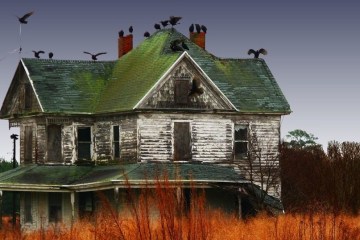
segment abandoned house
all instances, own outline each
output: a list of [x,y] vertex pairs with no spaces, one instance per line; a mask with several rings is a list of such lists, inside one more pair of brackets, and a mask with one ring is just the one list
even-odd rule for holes
[[138,189],[154,186],[158,173],[166,171],[169,181],[181,181],[184,190],[190,186],[204,190],[209,207],[219,208],[242,215],[252,206],[251,196],[264,195],[264,201],[270,208],[282,211],[280,199],[281,189],[278,173],[266,179],[254,175],[259,169],[272,168],[270,172],[275,172],[279,165],[278,156],[281,117],[291,112],[289,105],[264,60],[260,58],[242,59],[225,59],[217,57],[205,50],[205,32],[191,32],[188,38],[174,29],[163,29],[157,31],[133,49],[133,35],[118,36],[118,59],[113,61],[96,61],[23,58],[19,63],[1,109],[0,118],[9,120],[9,128],[20,127],[20,166],[0,175],[0,190],[20,193],[20,221],[23,228],[33,229],[60,222],[68,224],[96,210],[96,192],[102,192],[121,209],[126,206],[122,197],[128,184]]

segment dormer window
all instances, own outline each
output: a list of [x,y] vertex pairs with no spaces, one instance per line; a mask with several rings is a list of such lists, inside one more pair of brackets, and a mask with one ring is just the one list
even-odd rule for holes
[[189,80],[187,79],[176,79],[174,82],[174,97],[175,103],[180,104],[186,104],[188,103],[189,87]]

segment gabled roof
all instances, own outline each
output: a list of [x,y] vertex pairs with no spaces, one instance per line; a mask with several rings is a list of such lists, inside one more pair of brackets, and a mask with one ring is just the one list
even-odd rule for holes
[[163,29],[155,33],[144,41],[137,47],[118,60],[105,62],[31,59],[22,59],[23,63],[28,72],[40,102],[45,112],[58,113],[85,113],[89,114],[96,113],[131,111],[149,91],[168,71],[177,61],[182,53],[170,50],[170,42],[176,39],[184,39],[189,48],[188,53],[194,61],[220,90],[239,112],[248,113],[273,113],[286,114],[291,112],[289,105],[264,60],[260,59],[222,59],[214,56],[190,41],[189,39],[174,29]]

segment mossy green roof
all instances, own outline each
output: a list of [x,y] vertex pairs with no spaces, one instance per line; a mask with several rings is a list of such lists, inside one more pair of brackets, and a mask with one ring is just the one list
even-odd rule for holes
[[235,107],[239,112],[250,113],[290,113],[290,107],[264,60],[260,59],[222,59],[214,56],[196,45],[183,35],[175,30],[166,29],[155,32],[151,37],[146,39],[137,47],[118,60],[105,62],[29,59],[22,59],[28,70],[41,104],[45,112],[84,113],[99,113],[129,111],[133,110],[136,105],[150,90],[178,59],[182,53],[170,51],[170,42],[175,39],[184,39],[189,48],[188,53],[197,64],[216,85]]

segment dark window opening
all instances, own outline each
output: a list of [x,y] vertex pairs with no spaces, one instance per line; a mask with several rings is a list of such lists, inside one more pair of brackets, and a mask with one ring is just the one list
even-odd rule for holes
[[62,193],[50,193],[48,194],[49,218],[49,222],[55,223],[63,221],[62,220]]
[[32,107],[32,88],[30,84],[25,84],[24,91],[24,106],[25,110],[30,110]]
[[80,192],[79,195],[79,214],[80,218],[87,218],[93,216],[93,215],[95,208],[94,200],[94,196],[93,192]]
[[248,152],[248,127],[245,125],[235,125],[234,142],[235,157],[242,158],[246,157]]
[[113,146],[114,158],[120,158],[120,127],[118,126],[113,126]]
[[24,149],[24,162],[27,163],[31,163],[32,161],[32,147],[33,133],[32,126],[25,126],[25,130]]
[[61,126],[59,125],[49,125],[47,129],[47,137],[48,141],[47,142],[48,146],[47,153],[47,158],[49,162],[62,162],[61,143]]
[[91,128],[89,127],[80,127],[82,128],[78,128],[78,160],[91,160]]
[[25,223],[31,223],[32,221],[32,199],[31,192],[25,192],[24,195],[24,219]]
[[191,140],[190,123],[188,122],[174,122],[174,161],[187,161],[191,160]]
[[174,93],[175,103],[180,104],[184,104],[188,103],[189,87],[189,80],[175,80],[175,86]]

